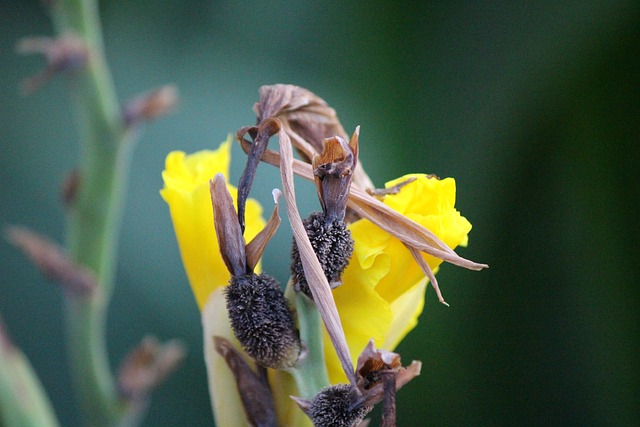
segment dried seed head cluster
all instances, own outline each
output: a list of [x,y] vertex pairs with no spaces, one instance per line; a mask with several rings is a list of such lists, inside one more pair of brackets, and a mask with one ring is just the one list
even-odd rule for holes
[[[328,220],[322,212],[315,212],[302,222],[327,279],[332,288],[340,284],[340,278],[352,255],[354,242],[344,222],[340,220]],[[303,269],[297,244],[294,240],[292,247],[292,258],[291,271],[296,291],[302,292],[310,298],[312,297]]]
[[225,291],[228,312],[232,327],[236,336],[247,353],[262,365],[278,369],[284,369],[292,367],[297,361],[300,350],[300,344],[293,317],[277,281],[273,278],[265,274],[248,274],[248,275],[232,277],[229,285]]
[[316,426],[353,427],[359,425],[367,414],[373,409],[373,406],[365,405],[351,385],[347,384],[339,384],[322,389],[309,403],[305,410],[308,415]]
[[[334,288],[340,285],[342,273],[347,266],[353,252],[353,240],[344,220],[346,211],[348,196],[357,160],[359,131],[357,127],[348,145],[340,136],[325,139],[322,153],[314,157],[312,161],[317,192],[322,208],[322,212],[312,213],[304,222],[304,226],[318,260],[331,287]],[[295,290],[303,293],[312,298],[304,273],[297,244],[294,239],[292,250],[292,260],[291,269]]]

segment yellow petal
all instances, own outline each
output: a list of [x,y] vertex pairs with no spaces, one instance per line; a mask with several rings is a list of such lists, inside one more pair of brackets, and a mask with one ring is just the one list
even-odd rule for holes
[[389,331],[381,348],[390,349],[394,349],[400,342],[417,324],[418,318],[422,311],[424,306],[424,297],[427,284],[427,280],[422,280],[421,282],[395,300],[390,305],[393,320],[389,327]]
[[[398,344],[415,326],[424,306],[424,296],[428,280],[403,243],[367,220],[362,219],[349,226],[355,242],[352,259],[343,276],[343,285],[334,290],[334,297],[338,308],[354,363],[370,339],[374,339],[376,347],[392,351]],[[390,187],[414,177],[415,181],[402,187],[398,194],[385,196],[384,203],[395,210],[429,229],[451,248],[466,243],[471,224],[455,209],[455,181],[450,178],[441,180],[414,173],[389,182],[385,186]],[[325,352],[330,379],[334,382],[344,380],[337,358],[332,353],[329,342],[325,337]],[[423,254],[424,258],[435,272],[442,260]]]
[[[215,151],[205,150],[189,155],[179,151],[170,153],[167,157],[165,169],[162,174],[165,186],[160,193],[169,206],[172,219],[184,267],[199,308],[202,308],[210,293],[216,288],[227,284],[230,276],[221,257],[215,233],[208,181],[218,173],[228,176],[231,140],[230,138]],[[247,203],[245,237],[248,242],[264,227],[265,221],[261,216],[262,208],[255,200],[249,199]],[[235,203],[237,195],[236,187],[227,185]]]

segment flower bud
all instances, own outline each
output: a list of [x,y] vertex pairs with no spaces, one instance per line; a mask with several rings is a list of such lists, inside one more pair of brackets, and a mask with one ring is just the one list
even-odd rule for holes
[[235,276],[231,278],[230,283],[225,292],[230,321],[235,335],[247,353],[259,363],[265,366],[276,369],[286,369],[294,366],[298,359],[301,349],[299,337],[292,314],[283,293],[275,279],[265,274],[249,274],[241,276]]
[[[327,220],[324,214],[316,211],[303,221],[309,239],[327,279],[332,288],[337,287],[340,283],[341,276],[351,257],[354,243],[350,232],[342,220]],[[301,292],[312,298],[305,276],[298,247],[294,240],[292,248],[292,260],[291,269],[295,290]]]

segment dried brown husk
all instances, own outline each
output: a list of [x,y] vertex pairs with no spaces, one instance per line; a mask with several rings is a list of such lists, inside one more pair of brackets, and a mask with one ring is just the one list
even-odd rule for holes
[[353,172],[357,164],[358,142],[359,128],[357,128],[352,137],[349,144],[341,137],[335,136],[324,140],[324,148],[320,155],[315,156],[312,161],[315,183],[324,214],[329,219],[343,220],[345,216],[349,188],[353,178]]
[[215,229],[222,257],[229,272],[234,276],[240,276],[247,273],[245,249],[245,244],[241,229],[237,219],[236,212],[233,204],[233,200],[227,188],[223,174],[217,174],[210,182],[210,191],[213,209]]
[[375,348],[373,340],[371,340],[360,355],[358,359],[356,370],[356,377],[357,385],[361,392],[364,400],[369,405],[375,405],[384,399],[384,386],[381,374],[387,372],[395,372],[395,390],[397,391],[418,375],[420,375],[422,363],[418,361],[412,361],[410,365],[403,367],[401,363],[401,359],[399,354],[385,350]]
[[265,378],[260,378],[251,368],[241,355],[232,345],[229,341],[222,337],[218,336],[213,337],[215,351],[224,358],[229,368],[233,373],[241,400],[244,408],[247,419],[252,426],[276,426],[277,422],[275,407],[272,394],[268,384]]

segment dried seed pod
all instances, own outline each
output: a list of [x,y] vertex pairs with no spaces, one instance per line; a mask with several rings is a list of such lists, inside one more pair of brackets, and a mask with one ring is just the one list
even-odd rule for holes
[[[337,220],[328,221],[322,212],[314,212],[303,223],[312,246],[316,254],[327,279],[333,289],[340,284],[340,278],[352,255],[354,242],[348,229],[343,221]],[[294,282],[296,292],[304,292],[308,297],[312,298],[304,273],[297,244],[294,240],[292,247],[292,259],[291,270]]]
[[[359,129],[357,128],[348,144],[342,138],[337,136],[325,139],[323,152],[313,158],[314,177],[320,203],[322,207],[322,213],[314,213],[303,222],[315,253],[332,288],[339,286],[342,273],[348,264],[353,251],[353,241],[344,221],[348,196],[354,169],[357,164]],[[291,269],[294,280],[294,288],[299,292],[303,292],[311,298],[311,293],[304,275],[298,248],[294,240],[292,252],[292,262]]]
[[210,183],[212,202],[214,213],[214,223],[222,257],[231,275],[230,284],[225,290],[226,301],[232,328],[239,341],[248,354],[262,365],[276,369],[286,369],[294,366],[302,349],[293,316],[285,297],[276,280],[265,274],[257,275],[252,271],[268,240],[272,236],[279,221],[276,211],[269,222],[267,229],[255,245],[246,246],[232,200],[222,175],[218,174]]
[[293,367],[298,359],[301,350],[299,338],[294,319],[283,293],[275,279],[265,274],[249,274],[242,276],[231,277],[230,284],[225,290],[228,311],[233,331],[246,352],[259,363],[265,366],[276,369],[284,369]]
[[310,401],[308,406],[305,411],[316,427],[353,427],[358,425],[374,407],[365,405],[352,386],[347,384],[337,384],[323,389]]

